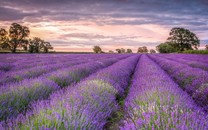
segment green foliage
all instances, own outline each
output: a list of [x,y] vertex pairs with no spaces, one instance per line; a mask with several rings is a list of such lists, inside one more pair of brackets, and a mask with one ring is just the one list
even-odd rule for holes
[[[21,48],[25,51],[29,51],[30,53],[36,52],[37,53],[41,51],[47,53],[49,49],[53,49],[49,42],[44,42],[46,41],[42,40],[41,39],[36,37],[32,40],[30,40],[28,39],[30,32],[29,28],[25,26],[23,26],[17,23],[12,23],[8,32],[4,29],[1,28],[0,31],[0,49],[5,50],[9,50],[14,53],[17,51],[17,48]],[[29,50],[28,49],[29,47]]]
[[198,47],[200,43],[200,41],[196,35],[197,34],[195,34],[187,29],[181,28],[172,28],[170,33],[168,34],[170,35],[167,40],[167,42],[173,43],[172,44],[172,46],[176,49],[180,51],[189,50],[198,49]]
[[173,53],[178,51],[176,48],[171,45],[171,44],[172,43],[167,42],[159,44],[156,48],[158,52],[163,53]]
[[208,54],[208,50],[187,50],[183,51],[183,53],[197,54]]

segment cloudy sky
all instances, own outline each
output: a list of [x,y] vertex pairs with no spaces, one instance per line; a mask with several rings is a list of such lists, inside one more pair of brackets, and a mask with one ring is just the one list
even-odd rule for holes
[[167,39],[169,32],[173,27],[184,27],[194,32],[198,36],[201,41],[201,48],[208,42],[208,0],[0,0],[0,28],[8,28],[12,22],[16,22],[29,27],[31,31],[30,37],[40,37],[50,42],[54,46],[56,51],[92,51],[92,47],[95,45],[99,45],[104,51],[113,50],[117,48],[130,48],[135,52],[139,46],[146,46],[149,48],[155,48],[155,46]]

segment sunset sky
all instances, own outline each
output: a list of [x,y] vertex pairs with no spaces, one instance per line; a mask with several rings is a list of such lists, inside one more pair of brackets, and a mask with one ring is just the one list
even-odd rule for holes
[[183,27],[189,29],[197,35],[201,41],[201,49],[208,41],[208,0],[0,0],[0,28],[4,28],[8,29],[11,23],[16,22],[29,27],[31,31],[30,37],[39,37],[50,42],[54,47],[56,51],[92,51],[92,47],[95,45],[99,45],[104,51],[115,50],[117,48],[129,48],[136,52],[137,48],[141,46],[146,46],[154,49],[159,43],[164,42],[167,38],[172,27]]

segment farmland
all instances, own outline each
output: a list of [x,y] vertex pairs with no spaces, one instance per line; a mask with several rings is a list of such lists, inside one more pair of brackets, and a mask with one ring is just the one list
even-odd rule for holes
[[114,130],[117,129],[125,130],[152,129],[162,130],[171,129],[186,130],[190,129],[197,130],[208,130],[208,124],[208,56],[204,55],[188,54],[0,54],[0,129],[19,129],[23,130],[30,129],[58,129],[62,130],[67,129],[87,129],[91,130],[110,129]]

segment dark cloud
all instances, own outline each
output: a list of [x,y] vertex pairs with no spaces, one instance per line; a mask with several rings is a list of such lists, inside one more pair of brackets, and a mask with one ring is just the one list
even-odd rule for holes
[[[101,26],[104,25],[138,25],[155,24],[170,29],[177,26],[180,27],[185,27],[189,29],[198,33],[208,33],[208,0],[0,0],[0,21],[20,21],[29,22],[35,24],[32,26],[43,26],[36,23],[40,22],[47,21],[52,21],[61,22],[59,21],[67,22],[86,21],[86,27],[88,22],[96,24]],[[134,43],[133,39],[140,36],[110,36],[112,35],[106,36],[99,34],[72,33],[71,33],[69,34],[60,34],[59,38],[78,37],[76,38],[89,39],[93,42],[85,43],[90,45],[97,43],[92,40],[101,39],[112,39],[108,41],[109,44],[115,40],[122,44],[128,42],[132,45],[138,44],[136,42]],[[62,41],[65,46],[66,41]],[[80,44],[82,43],[76,42],[74,43]],[[147,42],[146,44],[151,45]],[[61,46],[61,42],[59,41],[59,42]]]
[[82,33],[71,33],[69,34],[65,34],[58,36],[61,38],[75,38],[86,39],[91,40],[95,39],[99,39],[103,40],[107,39],[118,40],[116,41],[120,40],[129,39],[134,39],[142,36],[128,36],[124,35],[116,36],[109,36],[111,35],[107,36],[98,34]]
[[99,41],[99,44],[98,42],[93,40],[87,41],[68,41],[60,40],[56,40],[52,42],[52,45],[57,46],[63,47],[70,46],[92,46],[96,45],[107,46],[121,46],[119,47],[125,46],[129,46],[133,47],[137,46],[135,47],[141,46],[154,47],[154,46],[159,44],[161,42],[143,42],[128,40],[123,40],[117,41],[113,40],[103,41]]
[[[196,26],[201,25],[207,25],[203,22],[208,20],[208,5],[206,0],[169,0],[162,0],[158,1],[152,0],[93,0],[32,0],[23,0],[19,1],[11,0],[0,0],[1,4],[0,10],[1,14],[0,19],[4,21],[9,20],[18,20],[27,17],[31,17],[35,19],[36,23],[37,18],[45,17],[46,19],[58,21],[77,21],[81,20],[92,21],[100,25],[104,24],[117,25],[127,24],[132,25],[151,24],[174,25],[183,24]],[[132,20],[130,21],[120,20],[117,18],[145,18],[145,20]],[[203,21],[194,21],[199,18]],[[30,18],[30,22],[34,22],[31,18]],[[9,6],[11,8],[5,8]]]
[[20,12],[20,11],[13,9],[2,7],[0,7],[0,20],[2,21],[17,20],[23,19],[26,15],[26,14]]

